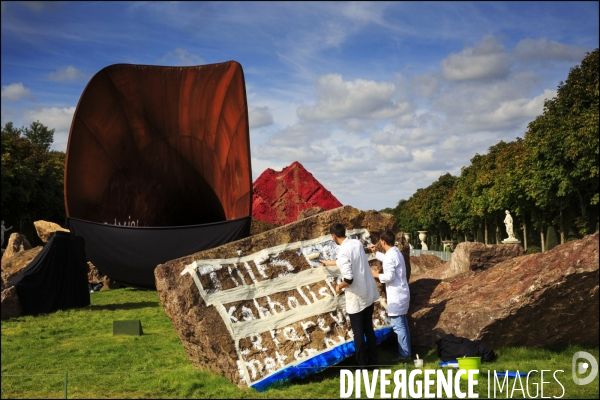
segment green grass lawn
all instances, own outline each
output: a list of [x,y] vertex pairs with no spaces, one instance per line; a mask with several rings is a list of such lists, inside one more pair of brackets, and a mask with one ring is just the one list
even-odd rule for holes
[[[24,317],[2,321],[1,344],[1,398],[63,398],[66,372],[68,397],[75,398],[340,398],[340,369],[353,363],[349,360],[302,380],[279,385],[261,393],[251,389],[242,390],[223,377],[210,371],[196,370],[188,359],[171,322],[162,309],[157,292],[129,288],[92,293],[89,307],[34,317]],[[500,357],[492,363],[484,363],[476,390],[480,398],[487,398],[488,389],[487,370],[564,370],[556,375],[564,390],[549,373],[544,374],[544,397],[581,398],[598,398],[598,379],[586,386],[575,385],[571,377],[572,356],[577,351],[588,351],[598,360],[599,356],[598,346],[576,346],[551,349],[525,348],[510,348],[494,349]],[[137,319],[141,320],[144,334],[140,336],[112,336],[112,320]],[[389,361],[394,355],[394,342],[389,342],[379,347],[380,364],[389,364],[392,371],[403,368],[405,364],[393,364]],[[425,362],[425,368],[436,368],[438,361],[435,349],[416,349]],[[531,396],[535,396],[536,382],[539,389],[540,372],[531,376],[529,388]],[[515,391],[513,398],[523,398],[521,391]],[[394,387],[393,382],[387,391],[392,394]],[[379,384],[374,397],[380,397]],[[507,398],[505,391],[496,398]],[[361,396],[366,396],[363,385]]]

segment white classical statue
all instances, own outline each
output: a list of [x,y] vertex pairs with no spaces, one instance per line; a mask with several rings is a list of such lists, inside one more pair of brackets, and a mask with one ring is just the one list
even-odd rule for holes
[[8,228],[5,227],[4,221],[1,221],[1,228],[0,226],[1,231],[0,246],[2,246],[4,241],[4,237],[5,231],[12,229],[12,226]]
[[508,235],[509,240],[513,239],[512,240],[516,239],[514,235],[513,226],[513,220],[511,215],[510,214],[509,209],[505,211],[506,214],[506,218],[505,216],[504,222],[506,226],[506,230]]

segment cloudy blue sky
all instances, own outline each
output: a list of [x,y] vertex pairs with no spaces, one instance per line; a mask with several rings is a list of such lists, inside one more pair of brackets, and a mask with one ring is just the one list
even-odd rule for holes
[[481,154],[500,140],[510,141],[525,134],[527,124],[543,111],[543,99],[554,97],[559,82],[566,79],[570,68],[599,45],[599,2],[386,2],[382,3],[300,2],[1,2],[1,122],[22,126],[38,120],[56,130],[54,149],[65,151],[72,117],[79,98],[89,79],[102,68],[118,63],[182,66],[237,60],[244,69],[249,110],[253,176],[254,180],[267,168],[280,169],[298,160],[343,203],[362,209],[379,209],[395,206],[399,199],[407,199],[419,188],[426,187],[447,171],[457,176],[477,152]]

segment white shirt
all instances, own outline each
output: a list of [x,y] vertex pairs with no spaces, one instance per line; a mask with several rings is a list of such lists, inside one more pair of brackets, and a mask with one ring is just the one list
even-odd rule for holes
[[386,284],[386,288],[388,308],[388,316],[397,316],[406,315],[408,311],[410,299],[409,287],[406,278],[406,268],[403,255],[400,252],[397,247],[392,247],[384,254],[377,251],[376,258],[383,263],[383,272],[379,274],[379,281]]
[[341,245],[337,247],[337,258],[336,263],[340,270],[343,278],[348,279],[353,279],[353,281],[349,286],[345,288],[346,304],[346,309],[349,314],[353,314],[358,313],[378,300],[380,296],[378,289],[365,253],[362,244],[359,240],[346,238]]

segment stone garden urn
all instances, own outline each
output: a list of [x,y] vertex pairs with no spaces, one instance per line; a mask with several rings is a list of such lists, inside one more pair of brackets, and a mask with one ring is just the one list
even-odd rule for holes
[[421,249],[424,250],[428,250],[428,248],[425,242],[426,238],[426,235],[427,231],[418,231],[419,233],[419,238],[421,242]]
[[453,242],[452,240],[444,240],[443,242],[442,240],[443,246],[443,251],[446,251],[447,248],[451,248],[450,247]]

